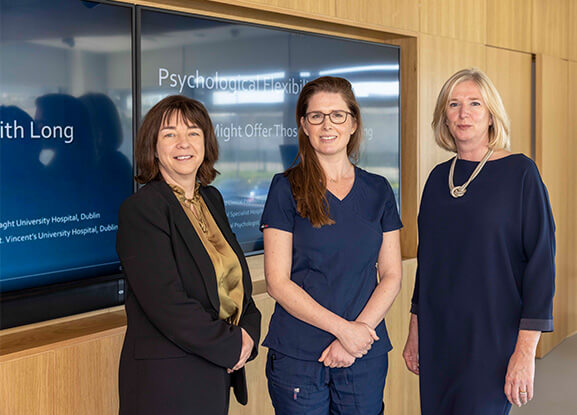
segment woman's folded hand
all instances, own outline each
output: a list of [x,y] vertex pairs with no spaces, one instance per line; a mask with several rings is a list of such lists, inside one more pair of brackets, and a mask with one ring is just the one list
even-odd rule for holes
[[241,328],[242,338],[242,345],[239,360],[232,369],[227,369],[228,373],[232,373],[234,371],[241,369],[246,363],[251,354],[252,350],[254,346],[254,341],[246,331],[244,328]]
[[337,336],[338,339],[346,351],[356,358],[360,358],[366,354],[371,349],[373,342],[379,340],[375,330],[365,323],[356,321],[346,322],[340,331]]

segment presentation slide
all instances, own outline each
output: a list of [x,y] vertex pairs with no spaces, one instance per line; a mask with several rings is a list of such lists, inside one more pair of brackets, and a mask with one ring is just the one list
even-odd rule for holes
[[0,293],[120,272],[115,249],[118,209],[122,201],[132,193],[132,90],[131,55],[131,8],[79,1],[61,0],[51,2],[4,0],[0,4],[0,84],[2,93],[0,107]]
[[307,82],[323,75],[344,77],[351,81],[362,111],[364,127],[361,167],[384,176],[389,180],[398,196],[399,182],[399,49],[391,46],[295,32],[148,10],[142,10],[141,31],[142,115],[164,96],[182,94],[203,102],[211,115],[219,142],[220,158],[216,167],[221,173],[213,183],[223,194],[231,226],[246,253],[262,250],[262,235],[258,227],[272,176],[289,168],[297,153],[297,129],[295,111],[298,95]]
[[[76,0],[30,1],[5,0],[0,3],[0,257],[0,293],[119,273],[119,264],[115,249],[118,207],[133,191],[132,7]],[[362,109],[364,138],[360,167],[385,176],[399,195],[399,51],[397,47],[145,9],[141,9],[139,62],[141,74],[139,88],[142,115],[164,96],[181,93],[204,103],[211,114],[220,148],[220,158],[216,166],[220,173],[214,183],[223,195],[231,225],[246,254],[262,251],[262,237],[258,225],[272,176],[293,164],[297,151],[297,126],[294,115],[297,97],[305,83],[325,74],[349,78]]]

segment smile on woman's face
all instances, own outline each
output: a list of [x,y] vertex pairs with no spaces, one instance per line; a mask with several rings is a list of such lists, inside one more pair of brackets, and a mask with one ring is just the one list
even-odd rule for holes
[[351,136],[356,129],[357,124],[341,94],[337,93],[323,92],[318,92],[310,97],[307,108],[307,114],[314,112],[323,113],[317,115],[322,118],[322,114],[328,114],[334,111],[343,111],[347,113],[345,122],[341,124],[336,124],[326,115],[320,124],[314,125],[307,121],[306,117],[301,117],[301,125],[308,137],[311,144],[318,156],[331,156],[344,153],[346,157],[347,145]]
[[174,113],[161,127],[158,133],[156,149],[156,154],[159,164],[159,169],[164,179],[169,183],[178,185],[182,187],[187,183],[194,182],[199,167],[204,159],[205,150],[203,130],[195,124],[191,124],[187,121],[178,113]]

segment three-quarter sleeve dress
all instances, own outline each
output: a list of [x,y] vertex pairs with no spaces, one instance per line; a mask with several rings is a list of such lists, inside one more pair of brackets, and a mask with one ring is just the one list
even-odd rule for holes
[[[514,350],[519,329],[549,331],[553,329],[552,313],[555,267],[555,227],[547,192],[534,162],[521,153],[488,162],[472,182],[462,198],[452,198],[448,185],[450,161],[438,165],[431,173],[424,189],[418,221],[419,233],[418,268],[411,312],[418,315],[421,408],[424,415],[445,415],[450,414],[485,415],[508,414],[510,406],[504,393],[505,376],[509,359]],[[478,163],[459,159],[455,166],[454,183],[459,186],[467,180]]]

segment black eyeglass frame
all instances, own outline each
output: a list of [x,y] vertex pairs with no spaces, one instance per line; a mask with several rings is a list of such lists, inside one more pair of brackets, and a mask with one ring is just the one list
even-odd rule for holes
[[[320,111],[315,111],[309,112],[304,115],[305,120],[310,124],[313,125],[318,125],[322,124],[325,120],[327,116],[329,117],[330,121],[334,124],[340,125],[345,123],[347,120],[349,115],[354,118],[355,118],[354,114],[348,111],[342,110],[334,110],[329,113],[325,113]],[[323,116],[322,120],[321,121],[317,123],[313,122],[312,123],[308,116],[312,114],[322,114]],[[340,122],[333,120],[332,115],[335,113],[345,113],[344,121]]]

